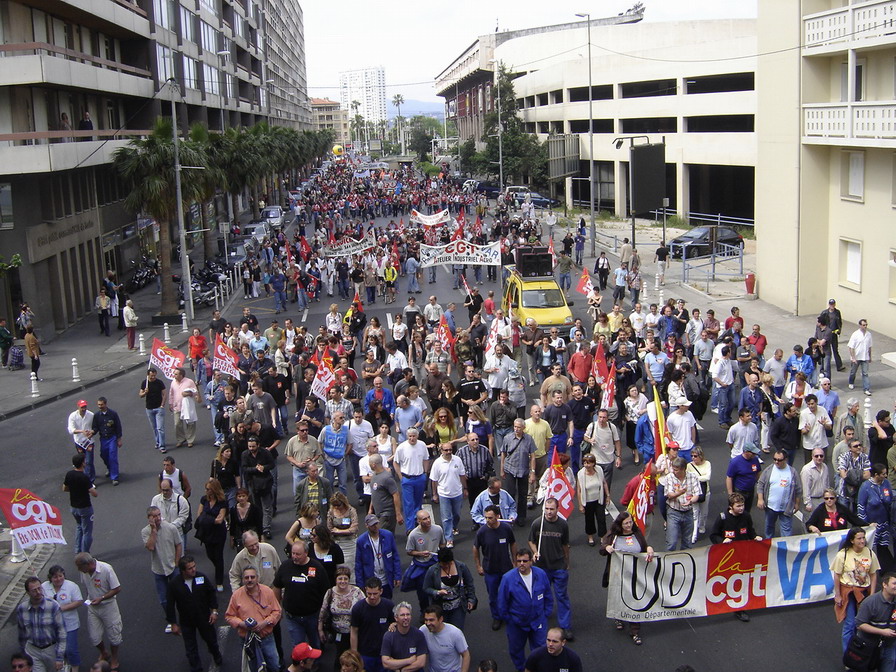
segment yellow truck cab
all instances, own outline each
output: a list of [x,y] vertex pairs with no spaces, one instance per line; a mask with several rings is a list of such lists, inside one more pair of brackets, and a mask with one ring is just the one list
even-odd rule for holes
[[533,248],[517,248],[516,253],[516,264],[508,265],[504,274],[504,287],[502,304],[505,314],[517,316],[521,324],[525,325],[528,318],[533,318],[540,328],[571,326],[574,320],[566,294],[561,289],[553,277],[551,256],[546,248],[531,247]]

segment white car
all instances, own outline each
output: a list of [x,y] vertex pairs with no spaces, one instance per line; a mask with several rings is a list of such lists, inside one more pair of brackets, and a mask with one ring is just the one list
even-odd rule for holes
[[261,221],[257,222],[252,222],[246,225],[245,230],[242,232],[246,235],[252,235],[260,244],[267,237],[270,235],[270,227],[266,221]]
[[285,222],[285,214],[281,206],[267,206],[261,213],[261,219],[267,223],[271,228],[282,228]]

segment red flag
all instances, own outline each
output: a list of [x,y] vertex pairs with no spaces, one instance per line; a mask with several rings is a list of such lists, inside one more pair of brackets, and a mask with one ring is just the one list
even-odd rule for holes
[[311,386],[311,392],[325,402],[327,401],[329,388],[335,383],[335,376],[332,366],[332,357],[328,356],[324,356],[322,361],[317,362],[318,368]]
[[332,230],[331,229],[329,233],[328,244],[333,245],[337,244],[335,243],[337,242]]
[[12,533],[23,549],[39,544],[66,544],[63,534],[63,522],[59,509],[44,501],[26,489],[16,488],[14,489],[0,489],[0,507],[9,523]]
[[299,254],[303,259],[306,263],[312,252],[312,249],[304,235],[300,239]]
[[454,233],[451,238],[452,241],[463,240],[464,220],[462,213],[456,218],[457,227]]
[[364,309],[359,292],[357,290],[353,300],[353,310],[355,305],[360,312],[364,312]]
[[575,507],[574,497],[575,493],[574,487],[567,478],[564,467],[560,462],[559,453],[555,447],[546,486],[545,499],[550,498],[555,498],[558,502],[558,513],[564,520],[569,519],[573,512]]
[[452,334],[448,324],[446,316],[442,315],[436,330],[437,338],[446,352],[450,353],[452,360],[456,361],[455,345],[456,339]]
[[551,256],[552,262],[552,267],[557,265],[557,257],[555,253],[553,239],[550,237],[548,245],[548,250]]
[[608,372],[604,349],[599,343],[594,350],[592,369],[592,375],[594,375],[599,385],[604,383],[608,376]]
[[469,286],[466,280],[466,279],[465,275],[461,275],[462,280],[466,293],[470,296],[472,296],[471,288]]
[[398,228],[398,233],[399,235],[403,235],[405,231],[405,226],[403,220],[403,218],[400,218],[400,220]]
[[477,236],[482,235],[482,222],[481,217],[477,214],[473,227],[473,233]]
[[213,368],[219,370],[223,373],[237,379],[241,379],[241,372],[238,367],[238,355],[224,344],[220,334],[216,335],[214,356],[213,361]]
[[164,376],[170,380],[174,380],[174,371],[179,367],[183,367],[186,357],[184,353],[166,346],[163,341],[155,337],[150,354],[149,365],[158,369]]
[[600,409],[609,409],[615,405],[616,385],[616,366],[614,361],[606,377],[606,385],[601,398]]
[[293,267],[292,244],[287,241],[286,248],[286,253],[287,257],[288,265],[291,269]]
[[652,474],[652,459],[646,465],[627,509],[642,532],[646,534],[646,523],[648,512],[656,487],[655,478]]
[[588,273],[587,269],[583,269],[582,274],[576,288],[577,291],[587,296],[591,294],[593,290],[593,284]]

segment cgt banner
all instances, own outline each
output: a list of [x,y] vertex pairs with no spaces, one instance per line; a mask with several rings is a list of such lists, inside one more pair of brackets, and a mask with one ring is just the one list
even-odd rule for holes
[[[760,541],[742,541],[672,552],[659,553],[648,563],[644,554],[612,554],[606,617],[632,622],[654,621],[705,616],[745,610],[796,605],[833,598],[833,580],[829,567],[847,530],[818,535],[811,534]],[[874,527],[865,529],[869,546],[873,543]]]
[[441,246],[420,245],[421,267],[426,267],[444,264],[493,265],[501,265],[500,241],[483,246],[476,245],[462,240],[456,240]]
[[426,227],[433,227],[443,223],[449,222],[451,218],[450,212],[446,209],[431,215],[424,215],[415,209],[413,209],[410,214],[409,221],[412,223],[416,223]]
[[59,509],[42,500],[27,489],[0,489],[0,507],[9,523],[12,533],[23,549],[42,543],[66,544],[63,534],[63,524]]
[[183,352],[174,349],[167,346],[160,339],[155,338],[153,342],[152,349],[150,354],[149,365],[157,368],[164,376],[170,380],[174,380],[174,373],[176,369],[183,366],[186,358]]
[[372,235],[368,234],[360,240],[348,237],[342,239],[323,248],[322,252],[322,256],[327,257],[347,257],[358,253],[363,252],[376,246],[376,241]]

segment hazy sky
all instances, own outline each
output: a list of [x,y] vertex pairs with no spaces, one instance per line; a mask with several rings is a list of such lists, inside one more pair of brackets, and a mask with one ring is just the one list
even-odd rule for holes
[[[309,94],[314,97],[329,97],[338,101],[338,75],[341,71],[381,65],[385,68],[388,98],[399,92],[407,99],[441,101],[434,93],[433,79],[480,35],[495,31],[496,24],[502,30],[527,28],[576,20],[575,13],[591,12],[594,19],[621,13],[635,4],[635,0],[603,0],[599,3],[580,0],[489,0],[445,2],[420,0],[341,0],[300,0],[304,15],[304,28]],[[729,18],[756,18],[757,0],[645,0],[645,21],[653,22],[688,19]]]

